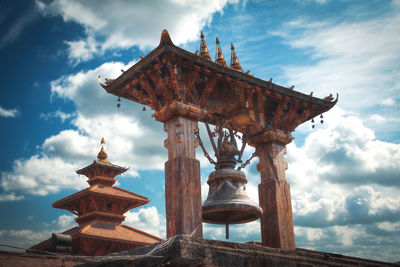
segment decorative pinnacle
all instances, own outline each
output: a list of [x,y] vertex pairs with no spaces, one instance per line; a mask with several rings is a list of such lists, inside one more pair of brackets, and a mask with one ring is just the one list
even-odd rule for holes
[[230,67],[239,71],[243,71],[236,54],[235,49],[233,43],[231,43],[231,56]]
[[105,142],[104,138],[102,138],[100,143],[101,145],[101,149],[98,154],[97,157],[99,162],[106,164],[110,164],[110,162],[106,160],[108,156],[107,153],[106,154],[103,144],[104,146]]
[[223,55],[223,54],[218,37],[216,39],[216,47],[215,62],[225,67],[227,67],[227,64]]
[[201,37],[200,35],[201,40],[200,47],[200,51],[199,56],[206,58],[209,60],[211,60],[211,57],[208,50],[207,45],[205,41],[203,32],[201,32]]

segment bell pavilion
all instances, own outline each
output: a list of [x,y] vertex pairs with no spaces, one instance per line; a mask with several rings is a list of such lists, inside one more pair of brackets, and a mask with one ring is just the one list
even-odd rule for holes
[[36,245],[30,248],[30,250],[45,250],[59,253],[64,252],[62,248],[64,244],[64,251],[75,255],[90,256],[96,256],[105,255],[110,253],[130,250],[138,247],[155,243],[161,241],[162,239],[129,226],[121,224],[125,218],[123,214],[130,210],[149,203],[149,199],[143,196],[115,186],[113,186],[116,181],[115,177],[127,171],[129,169],[110,163],[107,159],[107,154],[104,148],[104,139],[101,140],[101,149],[93,163],[75,172],[88,177],[87,181],[90,187],[57,201],[51,205],[55,208],[67,210],[77,216],[75,220],[79,226],[70,229],[60,234],[53,234],[52,238]]
[[[293,139],[291,134],[297,126],[320,115],[333,107],[338,99],[330,95],[322,99],[295,91],[293,87],[286,87],[257,78],[242,69],[233,45],[231,45],[231,61],[229,67],[225,59],[218,38],[216,42],[215,60],[212,60],[203,34],[201,34],[200,50],[193,53],[189,52],[174,45],[167,31],[163,30],[159,46],[115,79],[106,79],[106,83],[101,85],[110,94],[150,107],[154,112],[152,116],[163,125],[168,137],[163,143],[168,152],[168,159],[165,164],[165,178],[166,222],[167,238],[182,234],[188,234],[195,238],[203,238],[202,222],[229,224],[229,209],[222,207],[223,216],[213,205],[220,196],[217,189],[216,196],[209,196],[210,200],[202,208],[201,197],[200,164],[196,157],[196,148],[199,144],[198,131],[198,121],[245,135],[245,143],[255,148],[255,156],[259,158],[257,169],[260,175],[259,192],[259,205],[261,209],[252,206],[248,217],[236,219],[240,223],[261,217],[260,225],[262,245],[290,250],[295,249],[294,232],[290,188],[285,176],[287,165],[284,159],[286,147]],[[242,190],[246,180],[239,172],[232,172],[232,163],[228,174],[231,178],[222,177],[225,182],[238,184],[238,190]],[[209,186],[216,186],[215,179],[221,176],[209,176]],[[218,158],[217,167],[222,164],[223,157]],[[222,146],[214,151],[224,151]],[[240,163],[235,152],[235,162]],[[235,211],[232,216],[241,215]],[[221,138],[227,135],[221,132]]]

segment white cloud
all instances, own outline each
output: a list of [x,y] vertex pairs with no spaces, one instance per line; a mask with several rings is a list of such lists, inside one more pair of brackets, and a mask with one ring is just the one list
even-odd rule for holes
[[[81,189],[85,187],[85,179],[76,175],[75,170],[79,169],[77,165],[67,162],[60,158],[51,158],[44,156],[35,155],[26,160],[15,160],[12,171],[8,172],[1,172],[1,179],[0,183],[2,188],[5,192],[13,192],[9,194],[11,195],[15,192],[21,194],[46,195],[49,193],[55,193],[64,188],[68,188]],[[20,196],[15,197],[20,199]]]
[[126,217],[124,224],[131,226],[137,229],[151,234],[161,238],[166,238],[166,226],[165,217],[161,215],[158,211],[156,207],[151,206],[149,207],[141,208],[137,211],[129,211],[123,215],[127,216]]
[[10,236],[20,238],[25,238],[31,241],[36,241],[43,240],[48,238],[50,234],[49,233],[39,232],[33,231],[28,229],[24,229],[22,230],[10,230],[8,233]]
[[395,106],[396,103],[394,99],[390,97],[387,98],[382,100],[381,103],[382,105],[389,106]]
[[[32,21],[37,18],[37,10],[31,6],[29,4],[22,12],[21,16],[20,16],[16,18],[7,18],[13,21],[11,25],[7,27],[6,31],[0,38],[0,49],[1,49],[6,46],[11,44],[16,40],[18,39],[21,34]],[[14,12],[7,12],[3,10],[3,16],[7,17],[10,14],[16,13]],[[4,9],[8,8],[4,6],[3,6]]]
[[13,192],[14,193],[2,194],[0,196],[0,202],[5,201],[17,201],[25,199],[23,195],[18,196]]
[[378,123],[385,122],[386,120],[386,118],[381,116],[382,115],[377,114],[373,114],[373,116],[372,114],[370,118],[372,118],[370,119]]
[[[100,73],[107,77],[114,77],[120,74],[120,69],[127,69],[133,62],[127,65],[117,62],[115,63],[106,63],[93,70],[83,71],[59,78],[51,83],[52,98],[59,97],[74,103],[77,108],[76,114],[71,122],[75,129],[64,130],[53,136],[48,137],[39,148],[40,153],[29,158],[16,160],[12,171],[1,173],[1,186],[6,193],[17,192],[24,194],[44,195],[57,192],[62,188],[66,189],[70,188],[77,189],[85,187],[85,179],[77,175],[74,171],[89,164],[95,159],[99,149],[99,142],[103,136],[107,142],[106,150],[112,163],[131,168],[126,174],[133,176],[138,176],[138,170],[163,169],[164,163],[167,159],[167,150],[162,146],[166,136],[161,123],[154,121],[149,111],[143,112],[139,104],[123,101],[120,109],[116,109],[116,98],[106,93],[104,89],[98,84],[97,77]],[[57,111],[48,115],[67,119],[70,115]]]
[[[301,65],[282,66],[283,73],[281,78],[289,84],[295,84],[297,89],[305,93],[314,92],[314,96],[323,97],[329,94],[338,92],[340,97],[337,105],[348,111],[358,112],[360,117],[366,120],[379,109],[396,105],[393,96],[400,95],[400,83],[398,79],[400,75],[400,36],[396,33],[400,32],[400,19],[399,6],[394,5],[392,10],[380,16],[369,17],[368,19],[358,20],[351,19],[339,21],[332,19],[328,19],[320,21],[305,17],[300,19],[296,18],[283,25],[281,29],[269,34],[281,36],[286,44],[304,54],[310,59],[308,64],[301,61]],[[378,125],[375,120],[368,124],[380,133],[397,132],[400,124],[389,121],[383,122],[382,119]],[[383,110],[386,114],[394,117],[400,117],[399,109]]]
[[57,231],[63,232],[76,226],[77,226],[77,222],[76,224],[75,219],[76,216],[72,215],[61,215],[55,220],[51,223],[58,229],[60,229]]
[[[380,185],[372,191],[367,190],[372,198],[372,203],[377,203],[380,198],[388,204],[393,196],[378,196],[374,195],[377,188],[384,193],[390,186],[400,187],[399,173],[400,165],[400,145],[376,140],[373,131],[364,126],[359,119],[351,115],[344,114],[332,117],[327,113],[325,126],[309,134],[302,147],[298,147],[293,143],[289,145],[287,159],[290,165],[286,175],[292,183],[292,193],[295,213],[299,216],[304,216],[305,220],[308,215],[317,211],[324,214],[323,221],[335,221],[338,216],[342,216],[344,211],[345,199],[353,190],[357,189],[359,193],[363,191],[364,186],[373,184]],[[396,212],[400,210],[400,202],[398,205]]]
[[52,118],[59,118],[63,124],[66,120],[68,120],[77,115],[73,113],[69,114],[61,111],[62,110],[58,110],[56,111],[44,114],[42,113],[40,114],[40,118],[45,119],[43,120],[48,120]]
[[[9,244],[15,247],[25,250],[33,245],[50,238],[52,233],[60,233],[65,231],[73,227],[77,226],[74,220],[75,215],[61,215],[56,219],[49,223],[44,223],[41,225],[39,225],[39,229],[31,230],[33,229],[18,229],[0,230],[0,235],[2,238],[2,244]],[[16,250],[5,246],[3,249],[10,250]]]
[[16,109],[6,109],[0,106],[0,117],[9,117],[13,118],[18,116],[19,115],[19,111]]
[[69,57],[77,62],[88,60],[96,53],[102,53],[109,49],[127,48],[138,45],[140,49],[152,47],[157,43],[163,29],[168,29],[176,44],[181,44],[197,39],[200,31],[206,24],[211,22],[212,16],[215,12],[221,12],[228,2],[239,2],[234,0],[182,1],[169,0],[165,1],[158,0],[154,1],[101,1],[81,1],[77,0],[71,1],[62,0],[53,2],[47,5],[41,2],[37,2],[42,13],[46,15],[61,15],[65,21],[77,22],[85,28],[86,38],[79,40],[67,41],[69,48]]

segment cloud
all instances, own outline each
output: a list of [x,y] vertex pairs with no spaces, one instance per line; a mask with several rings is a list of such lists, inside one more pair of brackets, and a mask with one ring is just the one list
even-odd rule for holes
[[52,118],[59,118],[63,124],[66,120],[68,120],[77,115],[73,113],[69,114],[61,111],[62,110],[58,110],[56,111],[44,114],[42,113],[40,114],[40,118],[45,119],[43,120],[48,120]]
[[400,145],[376,140],[372,130],[364,126],[360,119],[348,114],[339,112],[326,115],[327,125],[313,132],[307,136],[303,146],[297,147],[295,143],[289,144],[287,159],[289,166],[287,173],[287,178],[291,183],[293,206],[296,224],[303,226],[320,227],[330,225],[343,225],[359,223],[370,223],[380,221],[394,221],[400,219],[400,203],[395,196],[400,189]]
[[320,251],[323,251],[364,258],[390,262],[394,262],[398,261],[398,238],[399,231],[397,227],[398,224],[386,224],[385,222],[384,226],[389,226],[393,228],[393,230],[387,231],[382,229],[382,224],[366,225],[359,224],[352,226],[333,226],[321,228],[295,227],[296,243],[297,247]]
[[[38,17],[38,13],[35,7],[32,7],[30,3],[29,6],[22,7],[22,12],[15,17],[11,17],[15,10],[16,9],[21,10],[21,6],[8,8],[10,10],[3,10],[4,17],[0,20],[0,24],[2,24],[3,20],[7,20],[11,21],[10,25],[1,25],[3,26],[7,26],[7,30],[5,34],[0,38],[0,49],[4,48],[4,47],[13,43],[19,37],[26,27],[30,25],[32,21]],[[7,9],[4,5],[2,8]]]
[[19,111],[16,109],[6,109],[0,106],[0,117],[7,117],[14,118],[18,116],[19,115]]
[[97,68],[60,77],[51,83],[52,98],[60,98],[74,103],[76,107],[76,113],[72,115],[57,111],[44,115],[43,118],[58,117],[71,120],[72,128],[60,132],[45,139],[43,143],[39,148],[39,153],[27,159],[15,159],[12,171],[2,172],[0,178],[0,185],[7,194],[15,193],[24,194],[46,195],[50,193],[55,193],[62,189],[82,189],[85,185],[85,179],[76,175],[75,170],[84,167],[92,162],[99,150],[99,142],[103,136],[106,141],[106,150],[112,163],[131,168],[125,175],[138,176],[138,170],[163,169],[164,163],[167,159],[167,150],[162,146],[166,136],[161,123],[154,121],[149,110],[144,112],[140,105],[129,101],[122,101],[122,108],[116,109],[116,98],[106,93],[104,89],[98,84],[97,77],[100,73],[107,77],[115,77],[120,74],[120,69],[127,69],[132,63],[125,65],[119,62],[104,63]]
[[269,32],[270,35],[281,37],[283,43],[305,56],[306,60],[296,64],[282,66],[282,73],[280,78],[284,80],[289,84],[295,84],[302,92],[307,93],[313,91],[315,96],[322,97],[338,92],[340,96],[338,106],[348,111],[358,112],[358,116],[365,120],[368,126],[373,127],[375,131],[384,136],[394,136],[399,127],[399,123],[390,120],[377,122],[373,120],[366,121],[373,114],[384,113],[396,118],[400,116],[394,96],[400,95],[400,83],[398,79],[400,75],[400,36],[396,33],[400,32],[400,5],[393,3],[391,8],[384,13],[374,14],[361,14],[356,20],[353,16],[355,11],[350,12],[352,18],[345,14],[322,20],[304,17],[291,20],[286,23],[278,30]]
[[14,194],[16,193],[11,193],[7,194],[1,194],[0,197],[0,202],[7,201],[16,201],[23,200],[24,198],[24,196],[18,196]]
[[382,100],[381,103],[382,105],[389,106],[395,106],[396,103],[394,99],[390,97],[387,98]]
[[137,46],[142,50],[153,46],[158,42],[162,29],[168,29],[176,44],[181,44],[198,39],[199,32],[206,24],[210,23],[215,12],[221,12],[226,4],[239,2],[234,0],[182,1],[171,0],[167,1],[111,1],[81,1],[77,0],[71,1],[63,0],[45,4],[38,0],[37,4],[43,15],[61,15],[64,21],[77,23],[83,26],[86,34],[85,38],[79,40],[65,41],[69,47],[69,58],[77,63],[91,59],[95,53],[103,53],[107,50],[114,49],[125,49],[130,47]]
[[158,211],[156,207],[150,206],[151,207],[141,208],[137,211],[129,211],[123,215],[127,216],[126,217],[124,224],[131,226],[137,229],[151,234],[161,238],[166,238],[166,226],[165,217],[161,215]]
[[[39,225],[39,228],[34,230],[30,229],[16,229],[0,230],[0,235],[2,238],[2,244],[9,245],[24,250],[40,242],[50,238],[52,233],[60,233],[65,231],[73,227],[77,226],[74,219],[75,215],[61,215],[56,219],[49,223],[44,223],[41,225]],[[15,250],[15,248],[3,247],[3,249],[10,250]]]
[[[26,160],[15,160],[12,171],[6,172],[1,172],[1,177],[0,184],[3,190],[12,196],[14,192],[21,194],[29,194],[45,196],[49,193],[55,193],[64,188],[83,189],[85,186],[85,179],[76,175],[75,171],[79,167],[75,164],[67,162],[60,158],[51,158],[44,156],[35,155]],[[17,199],[22,196],[16,196]]]

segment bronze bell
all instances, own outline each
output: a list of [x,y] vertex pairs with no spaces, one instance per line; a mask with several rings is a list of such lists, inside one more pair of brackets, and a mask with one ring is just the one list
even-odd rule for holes
[[235,224],[246,223],[258,219],[262,214],[262,209],[254,204],[249,198],[245,189],[245,185],[247,182],[245,175],[242,171],[233,169],[224,168],[213,171],[210,175],[207,182],[209,185],[209,191],[208,196],[202,207],[203,217],[203,221],[207,223],[222,224]]
[[[215,224],[226,224],[226,238],[229,238],[229,224],[238,224],[253,221],[261,217],[262,213],[262,209],[253,203],[248,196],[245,187],[247,180],[243,172],[234,168],[237,162],[241,162],[241,154],[244,152],[245,140],[243,140],[242,148],[239,153],[235,139],[235,132],[231,130],[228,132],[219,127],[217,127],[215,132],[211,132],[208,125],[206,124],[207,129],[217,158],[217,162],[211,159],[205,150],[198,133],[196,135],[199,141],[199,144],[209,159],[211,163],[215,164],[215,170],[210,174],[207,182],[209,186],[209,192],[207,198],[203,204],[202,209],[202,214],[203,222]],[[218,135],[218,146],[216,146],[212,137]]]

